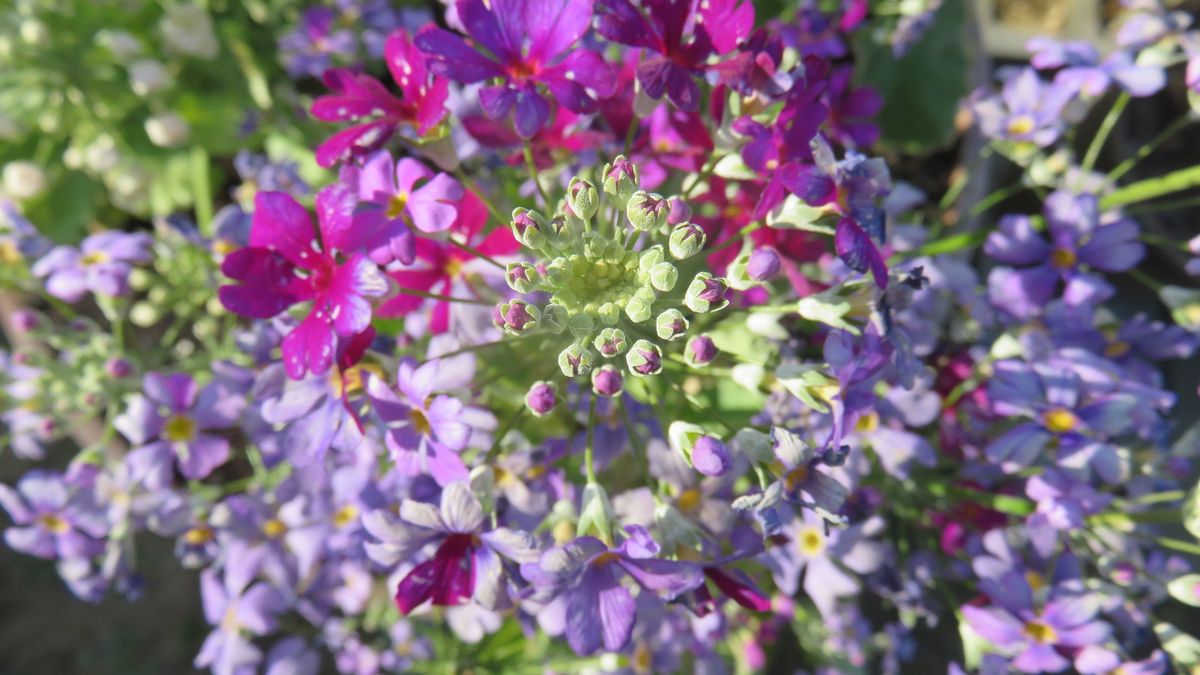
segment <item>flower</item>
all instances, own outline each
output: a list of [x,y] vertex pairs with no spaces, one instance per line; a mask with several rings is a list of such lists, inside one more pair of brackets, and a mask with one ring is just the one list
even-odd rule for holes
[[971,109],[982,132],[990,139],[1023,142],[1028,142],[1040,147],[1047,147],[1061,136],[1065,127],[1061,113],[1074,93],[1068,87],[1048,84],[1042,81],[1033,68],[1025,68],[1005,81],[1001,93],[997,95],[981,90],[972,95]]
[[[269,318],[300,302],[313,301],[311,312],[283,339],[282,350],[287,374],[297,380],[307,372],[326,373],[333,362],[336,336],[348,337],[368,328],[372,310],[367,298],[385,294],[387,280],[360,249],[364,243],[361,230],[352,225],[353,196],[337,184],[322,190],[316,197],[321,237],[319,246],[307,211],[289,195],[278,192],[257,193],[249,246],[228,255],[221,267],[224,274],[240,284],[222,286],[219,291],[220,302],[230,311],[253,318]],[[343,263],[335,256],[338,251],[354,251]]]
[[625,542],[615,549],[590,536],[580,537],[563,546],[550,549],[536,562],[521,564],[521,574],[534,586],[536,599],[547,604],[538,616],[550,632],[565,631],[568,643],[577,654],[590,655],[603,647],[606,651],[619,651],[628,644],[636,621],[637,605],[628,588],[621,584],[620,577],[627,574],[644,593],[664,593],[669,599],[700,586],[703,581],[703,571],[693,563],[658,559],[659,546],[643,526],[627,526]]
[[138,447],[131,452],[128,459],[133,474],[153,488],[170,485],[172,467],[177,464],[182,475],[189,480],[202,480],[228,460],[230,445],[228,439],[203,432],[232,426],[236,423],[245,404],[242,395],[229,391],[222,383],[214,382],[200,389],[192,377],[183,373],[165,374],[148,372],[143,381],[143,395],[134,396],[126,410],[113,422],[117,429]]
[[1029,216],[1009,215],[1001,219],[998,230],[989,235],[984,248],[986,253],[1002,263],[1021,267],[996,267],[987,280],[992,303],[1022,319],[1034,316],[1045,307],[1058,289],[1060,281],[1064,282],[1063,299],[1069,305],[1094,305],[1111,295],[1112,289],[1102,278],[1089,273],[1089,269],[1118,272],[1130,269],[1144,257],[1145,247],[1138,239],[1139,229],[1135,222],[1125,219],[1112,220],[1101,217],[1097,196],[1089,194],[1076,195],[1059,190],[1046,197],[1044,211],[1048,240],[1036,231]]
[[492,0],[490,6],[482,0],[457,0],[456,9],[471,42],[449,31],[431,26],[418,33],[415,43],[429,57],[429,68],[435,73],[463,83],[473,83],[499,77],[503,84],[486,84],[478,93],[485,112],[492,119],[504,119],[512,114],[517,134],[525,139],[531,138],[550,118],[549,102],[536,85],[544,85],[562,106],[575,113],[592,113],[597,107],[592,92],[603,99],[614,92],[614,81],[610,68],[597,53],[575,48],[588,30],[592,16],[592,0]]
[[250,636],[263,636],[273,631],[277,625],[276,618],[286,607],[286,602],[277,589],[264,581],[251,584],[256,566],[252,561],[244,560],[234,564],[229,564],[220,572],[212,567],[201,572],[201,594],[205,618],[214,629],[205,640],[194,662],[196,668],[211,668],[216,675],[236,675],[257,664],[263,655]]
[[325,121],[358,121],[356,125],[337,133],[321,144],[316,153],[318,163],[325,167],[377,150],[401,128],[413,128],[418,136],[426,136],[446,115],[445,103],[449,94],[448,82],[427,72],[424,57],[413,45],[406,31],[398,29],[388,37],[385,48],[385,60],[393,79],[400,87],[402,99],[392,95],[380,81],[368,75],[342,69],[327,70],[323,81],[334,92],[313,101],[312,116]]
[[4,530],[4,541],[13,549],[40,558],[65,560],[94,557],[103,550],[102,538],[108,533],[109,524],[88,491],[73,489],[60,474],[35,469],[27,472],[17,484],[16,490],[0,484],[0,504],[13,520],[15,526]]
[[364,235],[366,248],[372,261],[383,266],[397,259],[407,266],[415,259],[415,242],[409,227],[428,233],[440,232],[449,229],[456,221],[457,211],[454,203],[463,198],[463,190],[459,183],[444,173],[434,174],[419,161],[405,157],[394,163],[390,154],[384,150],[367,160],[358,178],[357,193],[364,206],[355,214],[355,226],[371,232]]
[[109,231],[91,235],[84,240],[78,249],[68,246],[56,246],[34,264],[31,270],[35,276],[46,278],[46,289],[51,295],[71,303],[79,302],[87,292],[110,297],[122,296],[129,292],[129,276],[135,263],[144,263],[150,260],[152,238],[147,234]]
[[1114,81],[1132,96],[1143,97],[1153,95],[1166,85],[1166,72],[1160,67],[1137,65],[1128,50],[1118,49],[1102,60],[1094,46],[1085,41],[1061,42],[1050,38],[1036,37],[1027,42],[1026,48],[1031,54],[1031,65],[1040,70],[1050,70],[1059,69],[1054,84],[1091,98],[1103,95]]
[[332,66],[334,56],[352,56],[357,48],[357,41],[353,32],[345,28],[335,28],[334,23],[337,18],[334,8],[317,6],[307,8],[301,15],[299,24],[293,31],[279,38],[278,47],[289,75],[295,78],[306,76],[319,77]]

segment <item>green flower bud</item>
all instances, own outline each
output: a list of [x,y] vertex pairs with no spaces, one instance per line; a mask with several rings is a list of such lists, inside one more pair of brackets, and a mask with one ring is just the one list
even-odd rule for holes
[[[625,307],[625,313],[632,322],[636,323],[640,323],[650,320],[652,313],[652,305],[654,301],[653,292],[643,287],[639,289],[627,303]],[[646,297],[648,293],[650,297]]]
[[659,338],[670,341],[678,339],[685,335],[689,326],[689,322],[678,309],[671,308],[662,312],[656,319],[656,332]]
[[678,280],[678,269],[672,263],[666,262],[660,262],[652,267],[650,271],[649,277],[651,285],[657,290],[661,292],[667,292],[672,290],[675,286]]
[[576,536],[582,536],[592,534],[596,536],[606,543],[611,545],[613,538],[612,534],[613,524],[616,520],[614,511],[606,492],[602,486],[596,483],[589,482],[585,487],[581,501],[581,509],[576,531]]
[[623,155],[619,155],[610,163],[605,165],[603,171],[603,191],[611,197],[618,207],[624,208],[630,198],[639,188],[639,174],[636,166]]
[[708,272],[699,272],[687,289],[684,300],[684,305],[693,312],[702,313],[717,311],[728,305],[726,297],[728,286],[723,279],[715,278]]
[[558,364],[564,376],[571,378],[586,374],[591,370],[593,359],[591,351],[579,345],[573,343],[559,353]]
[[524,262],[511,263],[506,267],[505,279],[511,289],[519,293],[523,294],[531,292],[536,286],[538,278],[538,273],[536,268],[532,264]]
[[606,302],[597,309],[597,314],[601,322],[608,326],[612,326],[618,323],[620,319],[621,306],[611,302]]
[[661,245],[654,245],[642,252],[639,257],[638,264],[638,268],[640,273],[648,274],[655,265],[665,260],[665,255]]
[[677,259],[685,259],[694,255],[703,249],[707,238],[703,229],[692,223],[681,223],[673,228],[669,238],[669,250],[672,256]]
[[531,248],[538,248],[546,243],[547,222],[539,213],[518,206],[513,212],[511,226],[515,238],[524,245]]
[[594,331],[595,322],[591,315],[587,313],[576,313],[569,318],[568,323],[568,329],[572,335],[578,338],[584,338],[590,335]]
[[520,334],[528,331],[537,326],[540,316],[539,310],[534,306],[522,300],[513,300],[513,301],[501,304],[499,308],[499,320],[503,329],[512,334]]
[[662,353],[660,348],[655,344],[643,339],[636,342],[626,354],[626,362],[629,369],[635,376],[645,376],[657,374],[662,370]]
[[558,304],[549,304],[543,308],[540,322],[542,327],[546,330],[555,334],[559,334],[566,330],[569,317],[569,312],[566,307]]
[[632,195],[626,207],[626,214],[634,229],[645,232],[654,230],[663,227],[666,223],[669,212],[669,201],[661,195],[639,190]]
[[569,183],[567,189],[567,202],[573,212],[580,218],[584,220],[590,220],[596,213],[599,207],[599,196],[594,184],[574,176]]
[[617,328],[604,328],[594,340],[593,345],[598,352],[605,358],[612,358],[624,352],[627,346],[627,340],[625,332],[621,329]]

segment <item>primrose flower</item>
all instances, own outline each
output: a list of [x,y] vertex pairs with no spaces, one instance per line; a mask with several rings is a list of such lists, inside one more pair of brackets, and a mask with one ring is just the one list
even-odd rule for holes
[[461,185],[444,173],[435,174],[417,160],[405,157],[396,162],[385,150],[368,159],[358,177],[358,194],[363,206],[355,216],[355,226],[364,230],[365,246],[372,261],[382,266],[396,260],[408,265],[415,260],[415,241],[410,229],[414,227],[424,233],[443,232],[455,223],[457,212],[455,205],[464,196]]
[[236,675],[257,664],[264,657],[253,641],[254,637],[266,635],[274,630],[277,624],[276,616],[286,610],[286,601],[277,589],[266,582],[252,583],[255,566],[244,562],[227,567],[222,573],[210,567],[201,573],[201,594],[205,618],[214,628],[203,644],[193,664],[198,668],[211,668],[216,675]]
[[[321,191],[317,197],[318,219],[321,231],[320,246],[315,238],[309,213],[289,195],[277,192],[261,192],[256,195],[249,247],[230,253],[222,265],[223,273],[240,284],[222,286],[218,293],[223,306],[237,314],[260,319],[273,317],[295,304],[312,300],[312,311],[283,339],[282,350],[287,373],[294,379],[301,379],[306,372],[326,373],[333,364],[336,336],[348,337],[369,328],[372,310],[367,298],[384,295],[387,287],[386,278],[359,248],[364,244],[361,230],[352,226],[353,196],[336,184]],[[343,263],[338,260],[337,251],[354,251]]]
[[91,235],[85,239],[78,249],[70,246],[56,246],[34,264],[31,270],[36,277],[46,277],[46,291],[52,295],[70,303],[78,302],[89,292],[108,297],[122,296],[129,292],[129,277],[134,264],[148,262],[151,258],[152,237],[146,234],[109,231]]
[[1055,77],[1055,83],[1090,98],[1101,96],[1107,91],[1113,82],[1133,96],[1140,97],[1150,96],[1162,89],[1166,83],[1166,72],[1160,67],[1136,65],[1129,50],[1119,49],[1102,60],[1098,51],[1093,45],[1085,41],[1061,42],[1050,38],[1036,37],[1027,42],[1026,48],[1031,54],[1031,65],[1040,70],[1060,69]]
[[428,56],[430,71],[466,84],[499,78],[503,83],[485,85],[478,94],[485,112],[492,119],[503,120],[512,114],[516,131],[521,138],[530,139],[550,118],[550,105],[537,86],[544,85],[562,106],[575,113],[591,113],[597,109],[594,95],[603,98],[613,94],[615,82],[610,68],[596,52],[576,47],[590,27],[592,16],[592,0],[492,0],[490,6],[482,0],[457,0],[455,7],[471,41],[437,27],[427,27],[416,36],[416,44]]
[[1074,93],[1067,87],[1048,84],[1041,80],[1034,69],[1026,68],[1006,81],[999,95],[981,91],[973,95],[971,107],[981,130],[989,139],[1032,143],[1040,147],[1046,147],[1059,138],[1065,129],[1061,113]]
[[312,116],[325,121],[357,121],[356,125],[337,133],[325,141],[316,151],[317,162],[325,168],[357,156],[367,154],[381,147],[401,128],[413,128],[418,136],[426,136],[446,115],[445,103],[449,92],[446,80],[429,74],[423,55],[414,47],[406,31],[397,30],[388,37],[385,47],[385,58],[390,74],[401,90],[402,98],[396,97],[378,80],[368,75],[344,69],[327,70],[323,79],[333,93],[317,98],[312,107]]
[[26,473],[18,483],[16,490],[0,484],[0,504],[13,520],[14,526],[4,531],[5,542],[13,549],[40,558],[65,560],[94,557],[104,549],[101,539],[108,533],[109,525],[102,510],[97,507],[89,494],[68,484],[62,475],[34,469]]
[[308,8],[301,14],[300,21],[295,30],[280,39],[278,45],[288,73],[294,78],[304,76],[321,77],[332,65],[335,56],[353,56],[357,48],[357,41],[354,33],[345,28],[337,28],[334,23],[338,18],[334,8],[317,6]]

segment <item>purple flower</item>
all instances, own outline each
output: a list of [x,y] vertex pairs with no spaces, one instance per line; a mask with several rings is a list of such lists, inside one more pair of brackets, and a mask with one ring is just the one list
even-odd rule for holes
[[1085,518],[1099,512],[1111,502],[1111,496],[1098,492],[1087,483],[1061,470],[1050,468],[1041,474],[1030,478],[1025,487],[1026,495],[1037,503],[1037,511],[1027,519],[1030,537],[1044,539],[1037,544],[1041,550],[1050,550],[1059,533],[1085,527]]
[[298,381],[287,377],[280,364],[274,364],[262,371],[255,382],[252,398],[261,403],[260,417],[269,424],[284,426],[278,437],[288,459],[298,466],[304,466],[319,462],[328,448],[346,452],[356,450],[363,441],[363,434],[352,410],[352,402],[362,396],[364,373],[360,368],[339,369],[327,375],[311,375]]
[[658,559],[659,546],[643,526],[627,526],[627,539],[617,548],[611,548],[598,539],[588,536],[578,538],[566,545],[545,551],[538,562],[522,564],[521,573],[535,587],[535,599],[547,603],[538,617],[549,632],[565,631],[569,645],[579,655],[589,655],[602,648],[608,651],[621,651],[629,642],[636,619],[637,606],[628,588],[621,583],[621,576],[628,575],[640,588],[642,593],[664,593],[671,598],[698,587],[704,578],[700,567],[692,563]]
[[[752,3],[742,0],[710,0],[704,3],[658,0],[642,3],[641,10],[628,0],[600,0],[597,8],[599,33],[611,41],[646,50],[637,68],[637,78],[646,94],[657,100],[665,96],[677,107],[685,111],[699,110],[701,94],[695,77],[705,71],[707,58],[713,54],[727,54],[747,38],[753,28],[755,15]],[[684,35],[690,25],[692,35]]]
[[358,48],[354,33],[344,28],[335,28],[334,23],[337,17],[333,8],[317,6],[308,8],[302,13],[299,25],[291,32],[280,38],[278,46],[288,72],[294,79],[303,76],[319,77],[333,65],[333,56],[352,57]]
[[283,596],[273,587],[265,582],[251,583],[257,566],[243,560],[244,564],[226,566],[222,573],[210,568],[201,573],[201,594],[205,618],[214,628],[203,644],[193,664],[198,668],[211,668],[216,675],[239,675],[262,660],[262,653],[252,640],[254,636],[263,636],[274,630],[277,624],[276,616],[286,608]]
[[148,262],[152,257],[150,249],[153,239],[147,234],[110,231],[91,235],[84,240],[78,249],[68,246],[56,246],[34,264],[31,270],[35,276],[46,277],[46,289],[51,295],[71,303],[78,302],[88,292],[111,297],[126,295],[129,291],[128,279],[134,264]]
[[[1113,631],[1110,625],[1096,618],[1098,604],[1092,596],[1080,593],[1073,588],[1055,587],[1044,604],[1035,604],[1032,589],[1023,576],[1012,574],[1004,578],[995,589],[1003,592],[992,596],[993,605],[982,607],[967,605],[960,608],[968,625],[978,634],[1007,652],[1015,655],[1011,666],[1025,673],[1060,672],[1072,666],[1072,661],[1059,652],[1059,648],[1078,654],[1074,664],[1081,672],[1095,672],[1079,661],[1086,647],[1097,648],[1108,640]],[[1097,658],[1093,648],[1088,657]]]
[[1098,97],[1105,93],[1114,81],[1124,90],[1137,97],[1151,96],[1161,90],[1166,84],[1166,72],[1160,67],[1136,65],[1129,50],[1117,50],[1101,61],[1099,53],[1094,46],[1087,42],[1060,42],[1046,37],[1038,37],[1030,40],[1025,48],[1032,53],[1031,64],[1039,70],[1061,69],[1055,77],[1055,85],[1090,98]]
[[4,530],[4,540],[12,549],[40,558],[66,560],[95,557],[104,549],[101,540],[108,532],[109,523],[88,492],[74,488],[65,481],[62,475],[35,469],[26,473],[18,483],[16,490],[0,484],[0,505],[7,511],[15,526]]
[[394,599],[402,614],[407,615],[427,601],[436,606],[456,606],[474,599],[485,608],[503,607],[506,603],[504,558],[520,563],[534,562],[538,557],[534,542],[527,534],[501,527],[483,531],[484,513],[481,505],[466,483],[456,482],[444,486],[439,506],[406,499],[400,507],[399,522],[393,521],[385,512],[375,511],[364,516],[364,526],[379,543],[367,543],[367,553],[378,563],[390,566],[407,559],[428,544],[437,544],[432,558],[418,564],[399,582]]
[[230,444],[226,438],[205,432],[209,430],[227,428],[236,423],[245,404],[244,397],[215,382],[199,389],[191,376],[181,373],[170,374],[148,373],[143,380],[143,394],[133,397],[127,410],[114,420],[114,426],[137,447],[130,453],[128,461],[135,476],[154,489],[171,484],[172,467],[176,465],[187,480],[202,480],[229,459]]
[[692,464],[697,471],[704,475],[712,477],[720,477],[729,471],[733,460],[730,452],[726,445],[719,439],[708,435],[702,435],[694,442],[690,456]]
[[379,378],[369,378],[367,392],[373,409],[388,428],[385,440],[399,471],[406,475],[429,474],[442,486],[467,479],[467,469],[458,454],[467,447],[473,432],[494,425],[494,418],[483,410],[465,405],[458,399],[445,394],[434,394],[434,390],[445,390],[447,386],[445,378],[460,367],[455,360],[435,360],[419,365],[413,358],[405,358],[399,364],[396,380],[397,391],[393,391]]
[[1010,215],[1001,219],[998,230],[989,235],[983,250],[1001,263],[1020,267],[997,267],[988,277],[989,294],[994,304],[1021,318],[1033,317],[1052,299],[1061,282],[1065,283],[1063,299],[1070,306],[1092,306],[1105,299],[1113,290],[1104,280],[1088,271],[1122,272],[1130,269],[1142,259],[1146,249],[1139,239],[1139,227],[1128,219],[1108,220],[1101,217],[1097,196],[1088,194],[1078,195],[1059,190],[1046,197],[1044,212],[1048,240],[1037,232],[1030,216]]
[[365,207],[355,215],[355,226],[364,230],[365,247],[372,261],[382,266],[396,260],[408,265],[415,260],[415,240],[411,233],[411,227],[426,233],[440,232],[452,227],[457,216],[456,202],[463,198],[463,190],[459,183],[444,173],[435,174],[417,160],[405,157],[394,163],[390,154],[384,151],[370,158],[364,165],[358,177],[357,192]]
[[531,138],[550,118],[550,104],[537,87],[543,84],[561,105],[576,113],[592,113],[597,107],[592,91],[602,99],[613,94],[616,80],[609,65],[594,51],[575,48],[589,29],[592,16],[592,0],[492,0],[490,6],[482,0],[457,0],[456,9],[471,41],[437,27],[426,27],[416,37],[416,45],[429,57],[429,67],[432,72],[463,83],[472,83],[499,78],[503,84],[487,84],[478,93],[487,116],[498,120],[513,116],[517,133],[523,138]]
[[1048,84],[1041,80],[1034,69],[1026,68],[1006,81],[999,95],[984,90],[972,95],[971,108],[983,133],[992,140],[1031,142],[1040,147],[1048,146],[1060,137],[1064,129],[1062,112],[1074,93],[1068,87]]

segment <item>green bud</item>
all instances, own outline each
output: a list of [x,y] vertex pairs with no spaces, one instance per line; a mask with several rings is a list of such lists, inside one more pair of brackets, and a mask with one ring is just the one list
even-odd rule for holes
[[559,353],[558,364],[564,376],[571,378],[588,373],[591,369],[593,360],[591,352],[577,344],[573,343]]
[[699,272],[686,290],[684,304],[687,308],[697,313],[703,313],[720,310],[729,304],[726,295],[729,287],[723,279],[715,278],[708,272]]
[[685,335],[689,326],[689,322],[678,309],[671,308],[662,312],[656,319],[656,332],[659,338],[670,341],[678,339]]
[[546,243],[547,222],[539,213],[520,207],[513,210],[511,226],[515,238],[524,245],[531,248],[538,248]]
[[586,180],[574,176],[569,183],[567,189],[567,202],[573,212],[580,218],[586,221],[591,219],[596,213],[599,207],[599,195],[594,185]]
[[652,305],[654,301],[653,292],[644,287],[639,289],[627,303],[625,307],[625,313],[632,322],[637,323],[641,323],[649,320],[652,315]]
[[672,263],[666,262],[660,262],[652,267],[649,274],[650,282],[655,289],[661,292],[667,292],[672,290],[675,286],[678,280],[678,269]]
[[506,267],[505,279],[511,289],[519,293],[523,294],[531,292],[536,286],[538,278],[538,273],[536,267],[529,263],[523,262],[511,263]]
[[566,330],[569,317],[569,312],[566,307],[556,304],[549,304],[543,308],[540,322],[542,327],[546,330],[555,334],[559,334]]
[[662,353],[660,348],[652,342],[643,339],[636,342],[626,354],[626,362],[630,372],[639,377],[657,374],[662,370]]
[[593,331],[596,323],[590,314],[581,312],[571,316],[568,321],[568,329],[572,335],[578,338],[584,338],[590,335]]
[[617,328],[604,328],[594,340],[593,345],[598,352],[605,358],[612,358],[624,352],[627,346],[627,340],[625,332],[621,329]]
[[669,239],[668,247],[672,256],[677,259],[685,259],[694,255],[704,248],[706,236],[702,228],[692,223],[681,223],[672,229]]
[[632,195],[626,207],[626,214],[634,229],[645,232],[655,230],[665,225],[669,214],[669,201],[661,195],[639,190]]
[[623,155],[618,155],[612,162],[605,165],[603,171],[603,191],[611,197],[618,207],[624,208],[631,197],[639,188],[639,174],[636,166]]
[[129,319],[133,324],[143,328],[151,326],[158,322],[161,317],[158,309],[146,302],[137,302],[131,308],[129,315]]
[[581,509],[576,532],[576,536],[582,536],[592,534],[596,536],[606,543],[611,545],[613,541],[612,530],[615,519],[613,508],[606,492],[602,486],[590,481],[585,487],[581,501]]
[[144,291],[150,288],[153,281],[153,277],[151,273],[141,268],[135,268],[130,272],[129,279],[129,285],[133,290]]
[[638,268],[640,273],[648,274],[655,265],[665,260],[665,255],[661,245],[654,245],[642,252],[639,257],[638,264]]
[[608,326],[612,326],[618,323],[620,319],[621,306],[611,302],[606,302],[597,309],[597,314],[601,322]]

